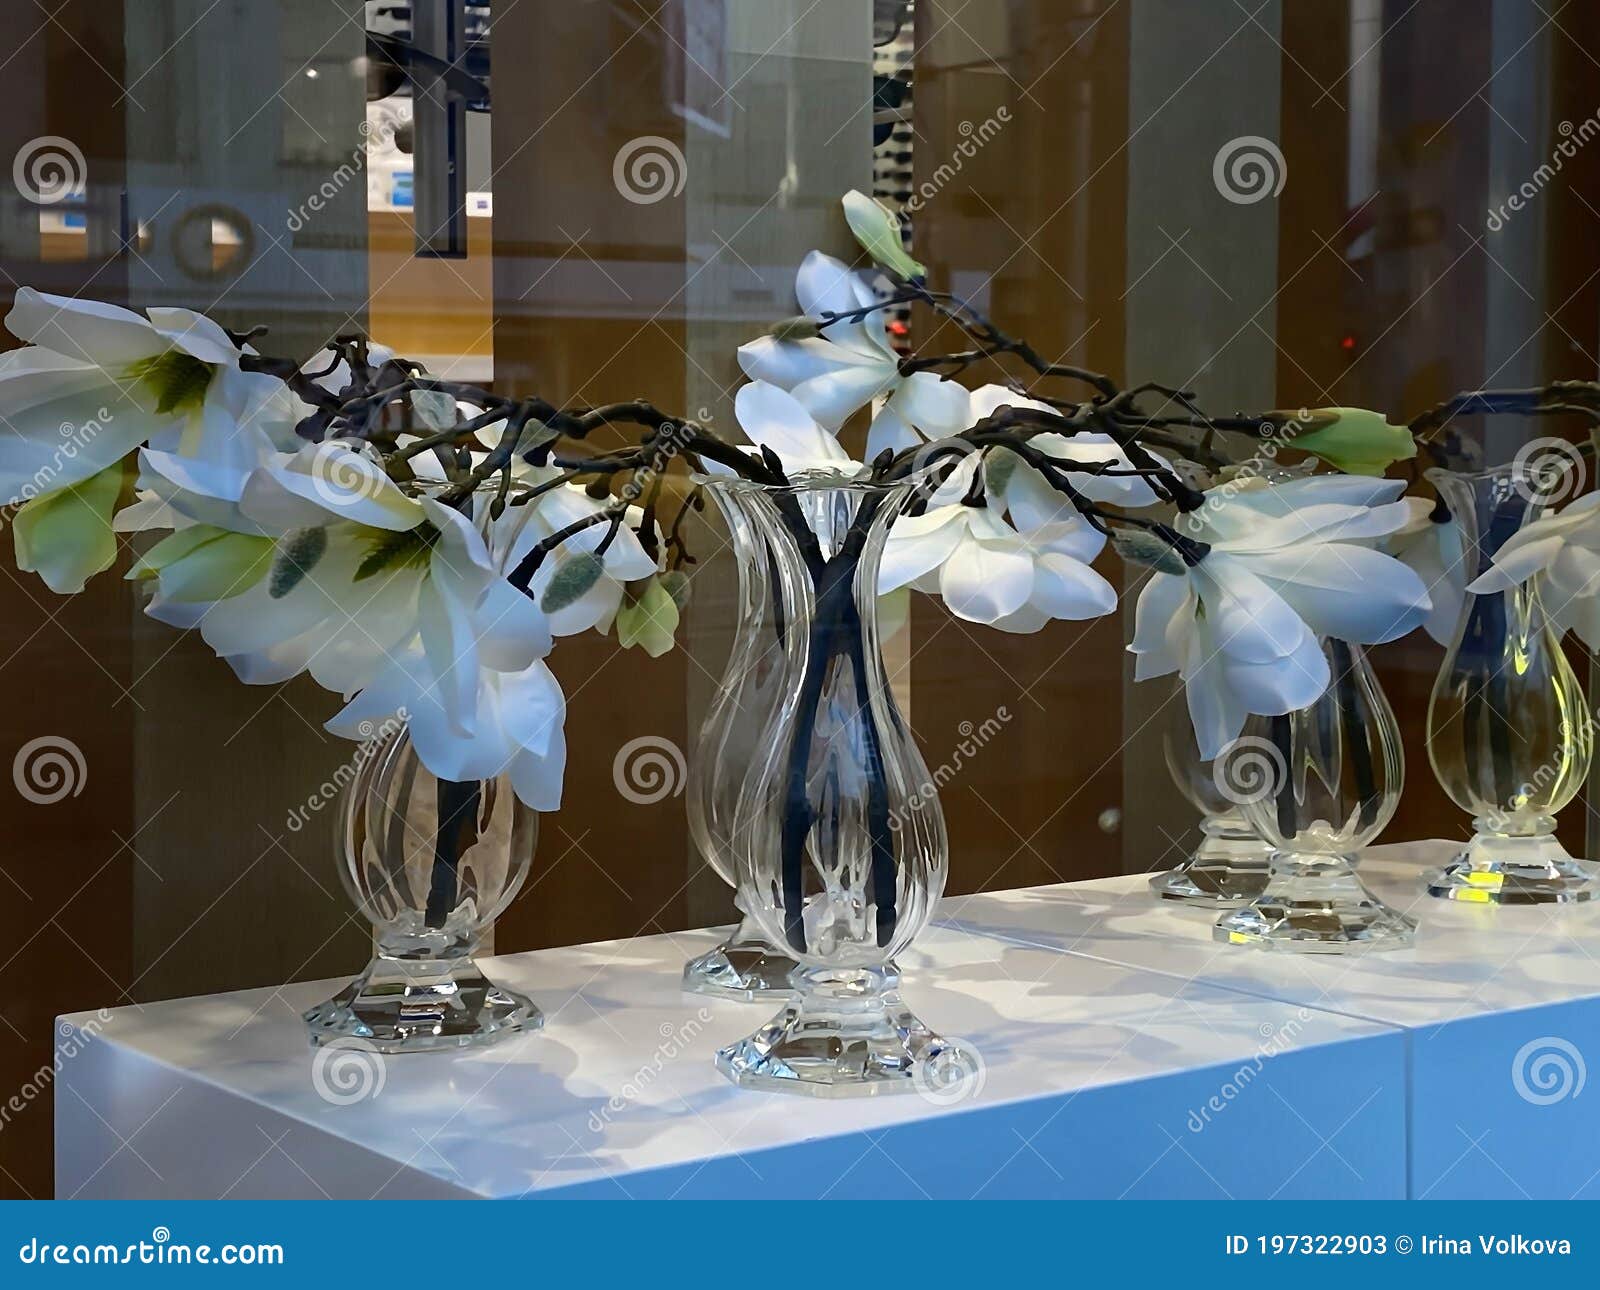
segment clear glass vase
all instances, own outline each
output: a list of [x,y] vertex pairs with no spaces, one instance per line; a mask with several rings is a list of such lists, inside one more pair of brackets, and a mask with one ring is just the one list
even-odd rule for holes
[[[736,886],[735,827],[745,775],[755,758],[763,734],[783,696],[789,672],[785,652],[789,634],[766,513],[771,503],[760,491],[716,486],[709,490],[727,526],[737,568],[738,602],[736,632],[725,671],[704,721],[688,768],[687,811],[691,836],[704,860],[729,886]],[[735,904],[743,920],[724,942],[684,966],[684,988],[700,993],[748,999],[788,996],[796,959],[771,946],[748,911],[749,901],[735,888]]]
[[[1458,857],[1427,881],[1430,894],[1458,900],[1514,904],[1591,900],[1600,889],[1595,868],[1573,859],[1554,835],[1555,817],[1585,783],[1593,754],[1593,732],[1582,689],[1542,605],[1538,578],[1507,591],[1465,595],[1461,616],[1433,688],[1428,712],[1427,746],[1434,773],[1451,800],[1474,816],[1474,836]],[[1427,473],[1461,526],[1469,582],[1487,569],[1503,544],[1544,510],[1545,497],[1520,462],[1468,475],[1435,468]]]
[[[775,567],[778,604],[788,620],[781,702],[768,723],[744,781],[734,830],[739,883],[764,934],[800,961],[791,979],[795,993],[773,1020],[716,1055],[720,1070],[741,1085],[827,1096],[878,1094],[938,1083],[943,1062],[956,1049],[921,1023],[902,1001],[894,959],[927,924],[948,871],[946,832],[934,782],[895,704],[879,649],[877,579],[884,539],[905,497],[905,486],[882,487],[819,473],[798,478],[791,487],[765,490],[764,505],[751,509],[768,534]],[[728,481],[715,486],[747,491],[752,485]]]
[[1251,716],[1241,735],[1218,757],[1219,779],[1240,802],[1247,822],[1273,846],[1266,888],[1254,901],[1222,916],[1213,930],[1217,941],[1304,952],[1347,952],[1398,947],[1411,941],[1416,922],[1373,896],[1357,876],[1354,852],[1373,841],[1393,816],[1403,784],[1404,765],[1399,724],[1361,647],[1326,638],[1321,642],[1333,678],[1324,694],[1311,706],[1283,716]]
[[537,837],[538,815],[516,798],[508,776],[464,783],[437,779],[421,764],[402,721],[357,749],[354,775],[345,788],[338,827],[344,859],[339,872],[346,888],[376,930],[375,952],[365,971],[331,999],[304,1014],[313,1045],[354,1039],[387,1053],[481,1045],[542,1026],[543,1016],[528,998],[488,980],[473,960],[487,930],[519,891],[529,871]]
[[1201,756],[1184,697],[1181,681],[1160,711],[1164,760],[1176,786],[1200,813],[1203,838],[1183,864],[1150,878],[1151,890],[1161,898],[1214,908],[1228,908],[1251,901],[1265,890],[1271,847],[1253,831],[1228,785],[1221,781],[1214,764]]

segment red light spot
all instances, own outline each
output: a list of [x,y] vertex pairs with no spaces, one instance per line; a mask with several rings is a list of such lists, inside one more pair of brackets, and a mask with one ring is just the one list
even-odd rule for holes
[[1354,352],[1357,347],[1357,338],[1352,334],[1347,333],[1341,337],[1339,344],[1341,349],[1347,353]]

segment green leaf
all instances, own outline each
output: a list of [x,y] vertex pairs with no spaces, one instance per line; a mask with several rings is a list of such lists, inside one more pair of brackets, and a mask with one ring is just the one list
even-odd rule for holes
[[858,243],[880,267],[903,279],[919,279],[926,277],[926,269],[905,251],[897,222],[888,210],[875,200],[856,190],[850,190],[842,200],[845,217]]
[[660,657],[672,648],[679,621],[679,610],[672,597],[655,576],[648,581],[643,592],[635,599],[625,602],[616,615],[617,640],[625,648],[640,647],[652,658]]
[[281,599],[289,594],[317,564],[326,552],[328,543],[326,527],[320,526],[299,529],[285,536],[278,545],[271,569],[268,593],[270,599]]
[[353,577],[353,582],[361,582],[386,571],[398,572],[408,568],[420,568],[426,565],[439,532],[430,525],[424,524],[408,530],[398,532],[384,531],[373,539],[366,554],[359,564]]
[[1180,575],[1186,574],[1187,568],[1181,556],[1165,541],[1157,535],[1141,530],[1115,529],[1110,536],[1114,549],[1126,560],[1164,573]]
[[116,557],[117,544],[111,518],[123,484],[123,463],[119,461],[70,488],[61,489],[30,500],[17,511],[12,524],[18,569],[37,572],[52,590],[65,595],[81,591],[87,579],[111,566]]
[[540,608],[544,613],[553,614],[572,605],[598,583],[605,571],[603,559],[591,552],[582,552],[564,559],[541,593]]

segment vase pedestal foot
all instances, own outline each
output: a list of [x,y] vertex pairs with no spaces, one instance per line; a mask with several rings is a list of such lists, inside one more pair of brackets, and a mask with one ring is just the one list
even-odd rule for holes
[[1427,876],[1427,890],[1431,896],[1475,903],[1516,904],[1574,903],[1600,898],[1600,867],[1572,858],[1552,832],[1531,836],[1513,836],[1480,830],[1466,847],[1448,866]]
[[1417,922],[1380,901],[1359,881],[1350,858],[1334,856],[1290,856],[1276,852],[1271,862],[1271,873],[1265,891],[1249,904],[1225,914],[1215,925],[1213,936],[1218,942],[1293,952],[1355,953],[1404,947],[1412,941]]
[[900,1092],[938,1092],[952,1085],[944,1054],[957,1047],[930,1030],[911,1013],[898,993],[898,974],[886,968],[802,968],[793,975],[797,992],[776,1016],[750,1036],[718,1051],[715,1064],[731,1081],[744,1087],[825,1097],[858,1097]]
[[789,978],[798,965],[794,959],[772,947],[747,917],[732,934],[714,949],[688,962],[683,971],[683,989],[689,992],[748,1001],[766,998],[781,999],[794,993]]
[[1172,870],[1154,875],[1150,880],[1150,888],[1158,898],[1214,908],[1226,908],[1249,903],[1264,892],[1269,877],[1268,862],[1272,848],[1258,839],[1227,837],[1212,835],[1205,838],[1190,858]]
[[540,1029],[544,1016],[528,997],[489,981],[471,958],[440,960],[402,960],[377,956],[363,973],[332,998],[303,1014],[313,1046],[355,1039],[384,1054],[490,1045],[514,1034]]

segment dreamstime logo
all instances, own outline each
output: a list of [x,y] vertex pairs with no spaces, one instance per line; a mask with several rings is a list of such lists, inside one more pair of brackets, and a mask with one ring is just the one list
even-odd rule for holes
[[937,472],[936,476],[923,480],[926,485],[931,485],[937,477],[941,487],[962,470],[965,459],[982,453],[981,449],[967,440],[959,437],[949,437],[923,443],[914,453],[909,478],[922,479],[930,472]]
[[1583,455],[1576,445],[1557,437],[1539,437],[1522,446],[1513,457],[1513,487],[1525,499],[1549,507],[1557,506],[1582,491],[1585,475]]
[[1562,137],[1552,150],[1549,160],[1540,164],[1498,207],[1489,209],[1486,225],[1488,231],[1497,233],[1503,229],[1513,214],[1520,212],[1537,197],[1564,167],[1565,161],[1575,157],[1581,145],[1600,135],[1600,111],[1585,118],[1576,127],[1565,119],[1558,124],[1557,133]]
[[87,778],[86,760],[80,748],[71,740],[55,735],[44,735],[31,740],[19,749],[13,761],[13,776],[15,787],[21,796],[34,804],[48,805],[81,793]]
[[1582,1092],[1586,1079],[1586,1066],[1581,1053],[1572,1043],[1560,1037],[1545,1036],[1529,1041],[1520,1048],[1513,1059],[1511,1072],[1513,1084],[1519,1096],[1528,1103],[1541,1106],[1577,1098]]
[[1301,1007],[1286,1021],[1281,1024],[1269,1021],[1258,1023],[1257,1032],[1261,1040],[1253,1059],[1232,1072],[1209,1098],[1197,1108],[1191,1109],[1185,1124],[1191,1133],[1200,1133],[1236,1100],[1247,1092],[1272,1059],[1293,1047],[1300,1033],[1314,1016],[1308,1008]]
[[1287,764],[1283,752],[1269,741],[1255,736],[1242,736],[1230,742],[1213,762],[1213,781],[1219,793],[1228,801],[1243,806],[1274,796],[1285,787],[1288,777]]
[[694,1016],[680,1023],[665,1021],[659,1025],[660,1042],[648,1061],[638,1069],[604,1105],[589,1115],[588,1126],[592,1133],[602,1133],[616,1115],[625,1111],[643,1096],[671,1061],[684,1054],[692,1043],[714,1019],[710,1008],[701,1007]]
[[1258,428],[1260,446],[1249,458],[1233,467],[1224,481],[1206,490],[1204,503],[1199,509],[1177,516],[1174,522],[1178,529],[1190,535],[1202,535],[1213,512],[1218,508],[1225,506],[1241,493],[1270,486],[1269,475],[1278,468],[1276,459],[1284,447],[1292,447],[1294,439],[1314,423],[1310,409],[1300,408],[1290,417],[1263,418]]
[[633,204],[650,205],[682,192],[687,180],[687,163],[683,153],[675,143],[663,136],[647,135],[628,140],[616,153],[613,166],[613,183],[620,195]]
[[404,729],[409,719],[408,709],[402,708],[379,724],[365,719],[358,724],[356,734],[361,741],[352,757],[342,764],[308,796],[304,803],[291,809],[285,819],[288,832],[297,833],[325,806],[340,799],[343,793],[370,761],[388,748],[393,737]]
[[86,1049],[111,1019],[110,1010],[103,1008],[81,1025],[66,1019],[57,1022],[57,1040],[53,1060],[37,1069],[10,1097],[0,1104],[0,1131],[9,1126],[14,1117],[21,1115],[34,1101],[48,1093],[67,1062]]
[[313,459],[311,473],[313,488],[321,500],[334,507],[341,508],[377,497],[386,485],[386,476],[378,469],[362,469],[363,464],[371,468],[372,463],[355,450],[337,450],[320,453]]
[[681,793],[685,786],[687,770],[684,754],[673,742],[661,736],[645,735],[631,740],[620,748],[614,759],[613,778],[617,790],[627,800],[638,805],[650,805]]
[[993,715],[976,725],[968,719],[960,722],[957,729],[960,739],[949,757],[934,770],[928,780],[917,786],[907,795],[903,805],[892,813],[889,822],[891,831],[898,831],[927,804],[935,799],[939,791],[963,769],[1000,731],[1012,718],[1007,706],[999,705]]
[[1286,183],[1286,160],[1275,142],[1261,136],[1247,135],[1228,140],[1216,153],[1213,163],[1213,182],[1220,195],[1232,204],[1249,205],[1280,194]]
[[337,1106],[351,1105],[381,1095],[386,1083],[386,1064],[382,1055],[371,1043],[355,1037],[341,1037],[317,1048],[313,1061],[312,1081],[317,1093],[324,1101]]
[[369,152],[374,144],[385,149],[392,142],[403,123],[399,121],[384,120],[375,127],[370,121],[362,121],[358,128],[363,141],[338,168],[331,172],[328,178],[294,210],[287,215],[285,226],[291,234],[300,232],[315,214],[321,213],[354,178],[365,173]]
[[27,200],[39,205],[55,205],[81,191],[86,181],[87,164],[83,152],[71,141],[61,136],[41,136],[27,141],[15,155],[13,165],[13,182],[19,193]]
[[902,209],[906,215],[914,215],[933,198],[964,169],[964,162],[975,157],[979,151],[993,139],[1012,118],[1008,106],[999,106],[995,113],[976,126],[969,120],[960,120],[957,130],[961,138],[946,160],[939,164],[928,178],[920,181]]
[[986,1063],[977,1049],[961,1040],[949,1039],[940,1050],[916,1064],[913,1071],[913,1084],[918,1095],[931,1104],[938,1106],[950,1106],[979,1097],[986,1082]]

